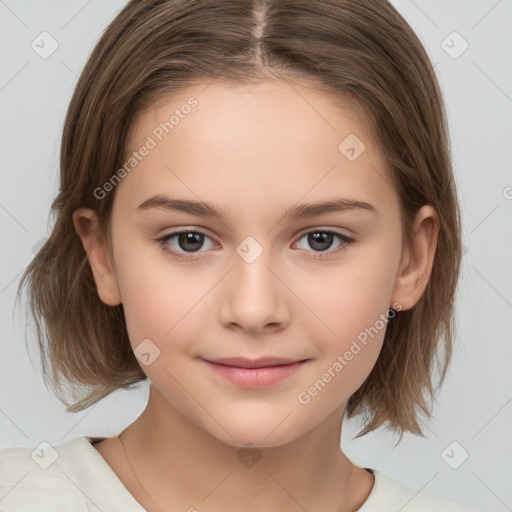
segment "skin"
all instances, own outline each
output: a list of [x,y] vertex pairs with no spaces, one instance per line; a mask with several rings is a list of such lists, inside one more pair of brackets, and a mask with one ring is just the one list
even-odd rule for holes
[[[402,247],[399,197],[393,188],[377,144],[370,137],[367,123],[345,104],[310,86],[271,80],[245,86],[223,83],[195,84],[169,101],[162,101],[139,117],[133,129],[132,149],[139,147],[159,124],[193,96],[199,103],[116,187],[112,218],[112,246],[100,235],[94,210],[79,208],[72,218],[88,255],[100,299],[111,307],[122,302],[132,349],[148,338],[161,353],[149,366],[141,365],[151,383],[149,400],[143,413],[121,433],[128,460],[117,437],[108,438],[95,446],[135,498],[148,510],[298,510],[350,511],[360,507],[372,491],[374,477],[350,461],[340,449],[342,419],[347,399],[359,388],[375,364],[383,342],[384,328],[308,403],[303,405],[297,398],[325,373],[365,328],[372,327],[391,305],[403,310],[413,307],[424,292],[432,266],[439,227],[436,211],[428,205],[420,209],[414,224],[414,239]],[[268,388],[244,389],[214,374],[201,358],[234,357],[274,356],[309,360],[295,374]],[[227,211],[223,220],[161,210],[137,211],[137,206],[154,194],[218,204]],[[327,200],[337,196],[371,203],[377,211],[354,210],[295,220],[282,220],[283,211],[291,205]],[[174,250],[193,257],[184,262],[163,251],[155,240],[180,228],[200,229],[209,235],[194,253],[176,239],[167,242]],[[349,246],[335,237],[320,250],[304,236],[322,227],[355,239]],[[367,148],[355,161],[349,161],[337,148],[348,134],[356,134]],[[247,236],[253,236],[264,252],[250,264],[235,251]],[[240,448],[250,442],[259,461],[250,468],[240,460]]]

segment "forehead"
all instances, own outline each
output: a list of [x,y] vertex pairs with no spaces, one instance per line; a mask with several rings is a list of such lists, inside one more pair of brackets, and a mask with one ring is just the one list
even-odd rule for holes
[[121,183],[120,187],[137,205],[152,194],[172,193],[206,201],[214,197],[216,203],[228,203],[235,206],[268,204],[279,200],[288,205],[301,199],[325,199],[326,193],[366,195],[351,198],[365,200],[383,198],[383,188],[391,188],[391,182],[377,144],[370,137],[371,130],[360,111],[351,103],[308,84],[274,80],[242,85],[223,82],[196,83],[172,96],[163,97],[138,117],[132,128],[128,156],[151,139],[153,147]]
[[[160,123],[171,120],[173,136],[185,131],[182,127],[178,131],[178,124],[185,125],[182,121],[187,117],[188,133],[201,127],[210,130],[211,137],[218,133],[222,136],[234,130],[240,136],[252,133],[262,136],[271,128],[274,136],[278,131],[281,137],[289,136],[310,138],[314,131],[320,137],[325,138],[335,134],[334,141],[349,129],[356,131],[359,137],[369,143],[371,136],[371,123],[364,113],[361,105],[347,97],[343,97],[312,81],[304,80],[293,82],[276,79],[240,84],[225,81],[201,82],[193,82],[187,87],[181,87],[177,92],[165,95],[156,100],[135,119],[130,130],[129,149],[133,149],[150,133],[157,129]],[[186,105],[193,98],[197,106],[191,109]]]

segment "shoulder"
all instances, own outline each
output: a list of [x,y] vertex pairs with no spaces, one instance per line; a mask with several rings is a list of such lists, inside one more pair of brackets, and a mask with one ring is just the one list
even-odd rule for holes
[[430,512],[472,512],[461,504],[447,498],[419,489],[415,489],[404,486],[381,472],[372,469],[371,471],[375,477],[375,482],[374,487],[367,500],[357,512],[423,512],[427,510]]
[[92,508],[112,512],[143,512],[144,508],[136,501],[93,445],[94,441],[106,439],[89,436],[80,436],[60,445],[51,445],[45,442],[39,444],[36,448],[18,447],[0,449],[0,511],[5,512],[85,512]]
[[73,464],[73,459],[69,457],[70,452],[74,451],[80,443],[78,437],[60,446],[53,446],[48,443],[42,443],[35,448],[25,447],[13,447],[0,449],[0,509],[4,512],[37,510],[43,512],[49,511],[72,510],[79,512],[88,510],[85,497],[77,485]]

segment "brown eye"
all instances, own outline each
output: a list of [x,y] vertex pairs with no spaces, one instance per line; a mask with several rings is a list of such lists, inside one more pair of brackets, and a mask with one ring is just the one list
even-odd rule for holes
[[300,248],[308,250],[308,248],[312,249],[314,253],[324,253],[330,249],[335,241],[339,242],[337,248],[328,252],[327,255],[335,253],[349,245],[353,242],[353,239],[339,233],[331,231],[315,230],[303,235],[300,240],[306,239],[306,244],[308,247],[300,247]]
[[200,231],[190,229],[173,232],[157,240],[163,251],[164,251],[179,259],[185,259],[194,258],[193,254],[200,254],[206,251],[199,251],[204,245],[206,239],[211,240],[207,234]]
[[186,252],[194,252],[199,249],[200,249],[204,242],[204,235],[194,232],[185,232],[177,235],[176,234],[177,238],[176,238],[178,246]]

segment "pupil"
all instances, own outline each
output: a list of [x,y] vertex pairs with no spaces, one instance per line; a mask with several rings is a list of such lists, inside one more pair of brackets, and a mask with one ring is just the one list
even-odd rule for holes
[[[309,238],[308,242],[312,248],[321,251],[327,250],[331,246],[332,242],[333,235],[329,233],[311,233],[308,238]],[[326,246],[324,245],[328,242]]]
[[[192,252],[196,249],[200,248],[203,242],[202,238],[204,236],[199,233],[181,233],[178,239],[179,245],[181,249]],[[192,247],[187,247],[187,244],[192,244]]]

